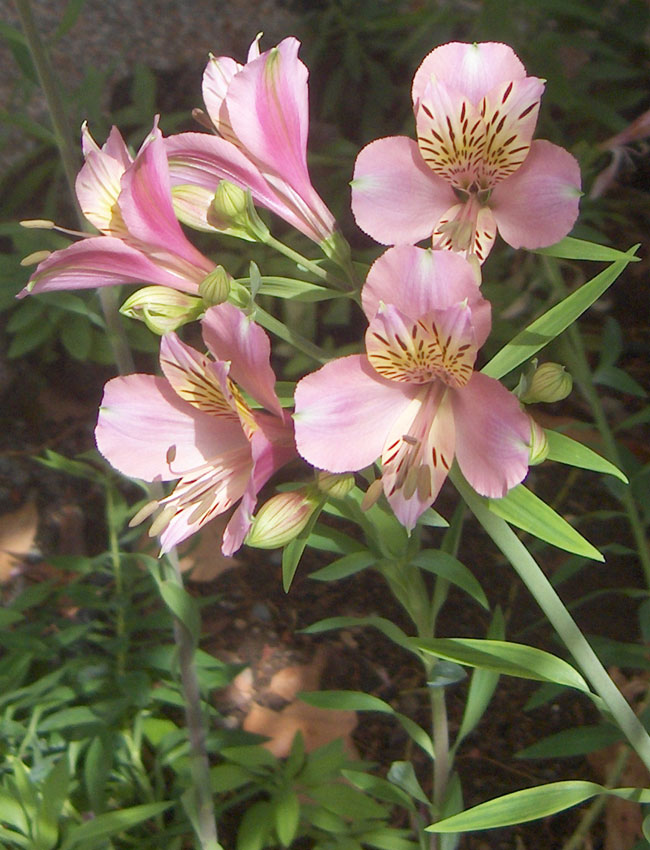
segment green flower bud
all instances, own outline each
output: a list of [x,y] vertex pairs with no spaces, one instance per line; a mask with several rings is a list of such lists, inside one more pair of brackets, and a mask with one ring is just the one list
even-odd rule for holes
[[214,306],[225,302],[229,296],[233,279],[223,266],[217,265],[203,280],[199,286],[199,293],[206,306]]
[[340,474],[331,473],[324,471],[319,471],[317,475],[317,486],[319,490],[328,494],[335,498],[344,498],[353,488],[355,484],[354,476],[348,473]]
[[207,214],[207,223],[219,231],[250,241],[259,242],[265,242],[269,235],[268,229],[261,220],[254,207],[250,191],[246,191],[226,180],[221,180]]
[[318,504],[318,498],[305,487],[300,489],[275,495],[262,506],[255,516],[245,541],[249,546],[265,549],[270,549],[284,546],[296,537],[304,529]]
[[530,465],[536,465],[542,463],[548,455],[549,451],[548,439],[544,430],[532,417],[529,417],[531,428],[531,436],[529,458]]
[[535,369],[531,376],[527,376],[527,384],[523,386],[519,396],[521,401],[526,404],[541,402],[551,403],[566,398],[572,390],[572,378],[563,365],[557,363],[547,362]]
[[125,301],[119,311],[124,315],[142,321],[156,334],[162,335],[175,330],[179,327],[198,318],[205,309],[201,299],[176,290],[159,285],[151,285],[138,290]]

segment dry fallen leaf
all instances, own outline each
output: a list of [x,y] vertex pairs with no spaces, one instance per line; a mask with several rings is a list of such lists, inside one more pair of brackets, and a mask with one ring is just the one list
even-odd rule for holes
[[17,510],[0,516],[0,583],[5,583],[10,579],[15,570],[19,568],[24,559],[33,549],[38,525],[38,512],[34,501],[30,500]]
[[249,713],[242,724],[245,731],[266,736],[270,739],[262,745],[278,758],[288,757],[295,734],[300,731],[303,737],[306,751],[310,752],[338,738],[342,738],[344,748],[351,758],[359,757],[350,735],[357,725],[357,712],[319,708],[300,701],[291,703],[279,712],[253,702]]

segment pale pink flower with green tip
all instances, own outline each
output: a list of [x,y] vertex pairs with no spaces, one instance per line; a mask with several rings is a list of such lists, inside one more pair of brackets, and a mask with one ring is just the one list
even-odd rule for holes
[[490,306],[477,289],[471,264],[457,254],[403,245],[389,249],[372,266],[362,293],[362,305],[370,324],[366,333],[366,354],[336,359],[300,381],[296,389],[294,418],[298,451],[311,465],[334,473],[351,472],[370,466],[380,457],[384,493],[402,525],[412,530],[419,516],[433,503],[455,458],[471,486],[481,495],[499,499],[524,478],[528,469],[531,426],[516,397],[495,380],[473,370],[477,352],[491,331]]
[[[143,519],[161,507],[149,533],[159,534],[163,553],[192,534],[213,518],[240,502],[225,530],[221,551],[228,556],[240,547],[250,526],[258,492],[274,472],[296,455],[291,417],[282,410],[274,388],[276,379],[270,365],[270,344],[265,332],[231,304],[224,304],[208,309],[203,320],[203,339],[214,361],[181,341],[174,332],[161,339],[160,363],[164,378],[138,373],[116,378],[106,384],[96,429],[97,447],[111,465],[126,475],[151,482],[179,479],[170,495],[149,505],[136,519]],[[253,410],[245,400],[240,387],[265,409]]]
[[309,119],[308,94],[308,70],[298,57],[300,42],[290,36],[271,49],[260,54],[257,38],[251,45],[247,63],[243,66],[230,57],[211,57],[205,70],[203,81],[203,95],[208,115],[217,134],[185,133],[171,136],[165,141],[178,212],[190,224],[210,230],[207,213],[220,181],[226,180],[250,191],[254,202],[266,207],[326,249],[335,230],[334,218],[312,185],[308,170],[306,153]]
[[352,185],[352,207],[358,226],[381,244],[415,243],[431,237],[433,246],[475,256],[481,264],[489,254],[497,233],[512,247],[533,249],[553,244],[568,234],[577,218],[581,183],[578,162],[565,149],[543,140],[531,141],[545,81],[527,76],[523,65],[509,46],[498,43],[448,43],[433,50],[422,62],[415,74],[412,91],[418,141],[400,135],[371,141],[358,155]]
[[105,144],[100,149],[84,125],[81,139],[86,160],[76,179],[76,193],[83,215],[102,235],[86,237],[52,253],[38,265],[22,295],[56,290],[91,288],[108,285],[141,283],[158,284],[185,292],[198,293],[199,284],[214,268],[214,263],[200,253],[186,238],[176,217],[172,205],[170,180],[162,136],[156,121],[135,158],[131,156],[117,128],[113,127]]

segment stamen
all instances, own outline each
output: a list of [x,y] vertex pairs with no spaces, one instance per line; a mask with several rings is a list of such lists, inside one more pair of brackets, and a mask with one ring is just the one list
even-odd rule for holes
[[377,479],[371,483],[365,493],[361,503],[361,510],[365,512],[371,508],[376,503],[380,497],[383,489],[383,483],[381,479]]
[[170,504],[165,506],[158,516],[155,519],[148,532],[148,537],[155,537],[167,527],[169,523],[176,513],[176,507]]
[[21,266],[25,267],[38,264],[50,256],[51,252],[47,250],[40,250],[32,253],[21,259],[20,264]]
[[159,503],[156,499],[144,505],[131,519],[128,524],[129,527],[135,527],[152,515],[159,506]]

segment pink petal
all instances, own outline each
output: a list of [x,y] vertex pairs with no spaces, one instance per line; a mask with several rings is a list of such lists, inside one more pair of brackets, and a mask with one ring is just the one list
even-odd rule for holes
[[249,446],[246,445],[229,452],[224,452],[210,464],[205,464],[201,470],[180,480],[170,495],[160,502],[162,509],[175,507],[176,511],[160,536],[161,550],[164,553],[196,532],[211,520],[230,509],[244,495],[249,479],[252,465]]
[[581,182],[579,165],[574,157],[562,148],[544,140],[536,140],[532,144],[527,158],[519,170],[493,189],[489,202],[502,238],[513,247],[533,249],[553,244],[568,235],[578,215]]
[[35,293],[67,289],[79,289],[118,284],[151,283],[163,285],[186,291],[196,292],[196,287],[152,263],[147,256],[114,237],[102,236],[83,239],[51,254],[39,264],[28,285],[33,288],[22,290],[21,297],[30,291]]
[[123,171],[133,162],[133,158],[130,153],[117,127],[113,126],[105,143],[100,149],[90,133],[87,126],[87,122],[84,121],[82,125],[81,141],[84,158],[91,152],[101,152],[120,163]]
[[405,137],[389,137],[373,141],[361,150],[356,161],[352,189],[352,210],[358,226],[375,240],[383,244],[415,243],[431,236],[435,224],[445,210],[455,203],[455,196],[451,187],[427,167],[414,141]]
[[301,455],[314,466],[333,472],[343,472],[359,470],[375,461],[381,453],[388,432],[392,424],[409,405],[412,399],[420,389],[417,385],[399,384],[380,378],[363,355],[353,355],[330,362],[316,372],[305,377],[297,385],[295,394],[296,410],[294,417],[297,447]]
[[272,211],[313,240],[319,242],[323,237],[320,229],[314,226],[311,216],[305,216],[303,200],[298,207],[294,198],[286,198],[270,185],[257,166],[229,141],[217,137],[199,133],[184,133],[165,138],[172,185],[198,185],[215,193],[221,180],[227,180],[244,189],[250,189],[254,201]]
[[372,265],[361,293],[363,309],[370,322],[376,314],[381,303],[393,305],[413,320],[433,310],[445,309],[467,299],[472,311],[473,323],[479,346],[482,345],[490,330],[490,304],[483,299],[477,286],[471,265],[461,255],[406,245],[398,245],[387,250]]
[[501,498],[514,486],[522,481],[527,474],[529,461],[530,425],[528,417],[521,409],[517,398],[497,381],[479,373],[475,373],[465,387],[451,392],[456,434],[456,458],[464,475],[472,486],[479,494],[493,498]]
[[98,149],[88,151],[84,164],[77,175],[75,182],[75,190],[83,215],[99,230],[106,235],[125,235],[125,228],[121,216],[115,208],[121,189],[121,178],[125,170],[122,163]]
[[[213,416],[197,410],[180,399],[164,379],[148,375],[136,374],[113,379],[106,384],[95,433],[98,449],[115,468],[126,475],[149,481],[156,479],[167,480],[178,478],[184,471],[204,464],[206,460],[220,453],[249,446],[238,421],[215,420]],[[173,445],[173,460],[168,454]]]
[[132,237],[146,245],[148,249],[160,249],[163,253],[162,263],[174,266],[174,260],[180,260],[179,272],[188,276],[198,284],[214,266],[186,238],[176,218],[172,205],[171,188],[165,148],[161,133],[156,124],[140,150],[133,164],[127,169],[122,177],[122,189],[118,202],[121,213]]
[[234,398],[228,384],[228,368],[226,363],[220,362],[215,363],[179,339],[175,333],[169,333],[162,338],[160,349],[160,363],[164,376],[178,396],[190,405],[215,417],[224,418],[239,422]]
[[451,406],[442,386],[438,384],[425,388],[390,428],[382,454],[383,480],[384,492],[399,521],[409,530],[414,527],[419,517],[434,501],[446,478],[454,456],[454,422]]
[[472,104],[477,104],[486,93],[501,83],[522,78],[526,75],[524,66],[510,47],[501,43],[490,42],[475,44],[451,42],[437,48],[427,55],[417,70],[413,82],[412,94],[415,105],[420,100],[429,81],[433,77],[466,96]]
[[202,89],[203,97],[209,117],[220,134],[232,141],[235,138],[231,127],[227,107],[223,104],[230,83],[234,76],[241,70],[242,66],[230,57],[217,57],[211,56],[204,72]]
[[242,148],[263,171],[272,170],[300,193],[311,189],[306,160],[306,153],[309,117],[308,96],[308,70],[298,58],[299,42],[291,37],[283,40],[279,45],[246,64],[230,83],[226,97],[233,128]]
[[222,551],[224,555],[231,555],[240,548],[250,527],[259,491],[275,472],[282,466],[297,455],[295,447],[279,446],[269,440],[263,431],[259,431],[253,434],[251,445],[253,468],[245,491],[240,504],[234,513],[225,530],[223,536]]
[[230,377],[268,410],[278,416],[282,416],[282,410],[275,391],[275,375],[270,364],[270,342],[265,332],[239,309],[227,302],[207,310],[202,323],[204,341],[216,359],[230,361]]

